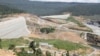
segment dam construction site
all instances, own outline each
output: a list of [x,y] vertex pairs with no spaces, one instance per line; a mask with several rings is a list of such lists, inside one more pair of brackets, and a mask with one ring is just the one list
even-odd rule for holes
[[[24,48],[27,54],[33,55],[35,54],[32,54],[34,51],[28,49],[29,43],[31,43],[33,41],[39,44],[38,48],[40,48],[43,53],[44,56],[47,51],[49,51],[51,54],[51,56],[59,56],[66,55],[66,52],[69,52],[69,55],[72,56],[75,54],[75,55],[82,56],[80,55],[87,56],[100,56],[100,47],[99,49],[100,43],[100,34],[97,33],[100,32],[99,27],[94,26],[92,25],[87,24],[86,20],[84,18],[80,17],[73,16],[69,14],[59,15],[42,16],[37,16],[32,14],[28,14],[23,13],[19,14],[9,15],[7,17],[3,18],[0,19],[0,41],[2,48],[0,51],[4,50],[3,52],[5,53],[8,51],[4,51],[10,48],[9,47],[13,45],[15,51],[12,51],[14,49],[11,49],[11,55],[9,53],[8,55],[13,56],[16,56],[16,52],[19,52],[20,48]],[[0,56],[2,56],[2,53],[1,52]],[[96,29],[94,29],[94,27],[98,28]],[[8,56],[6,55],[4,55],[3,56]]]

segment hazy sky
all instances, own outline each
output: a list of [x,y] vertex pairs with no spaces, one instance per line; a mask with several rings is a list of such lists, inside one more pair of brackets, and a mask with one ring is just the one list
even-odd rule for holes
[[81,2],[94,3],[100,3],[100,0],[30,0],[33,1],[48,1],[55,2],[53,1],[64,2]]

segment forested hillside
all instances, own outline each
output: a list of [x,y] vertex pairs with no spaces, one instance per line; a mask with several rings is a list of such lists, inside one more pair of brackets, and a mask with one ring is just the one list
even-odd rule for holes
[[71,14],[73,15],[88,15],[86,16],[95,15],[100,15],[100,4],[81,4],[79,5],[67,8],[66,11],[67,12],[73,13]]
[[3,15],[16,13],[20,13],[24,12],[24,11],[12,8],[2,5],[0,5],[0,15]]
[[11,7],[23,10],[29,13],[41,16],[42,15],[54,15],[61,14],[66,11],[67,8],[73,6],[77,5],[77,3],[71,3],[57,2],[46,2],[32,1],[33,2],[26,0],[10,0],[8,1],[4,0],[0,0],[0,4],[9,6],[10,7]]
[[[26,12],[40,16],[43,15],[54,15],[61,14],[65,12],[69,12],[73,14],[71,15],[87,15],[85,16],[94,15],[100,15],[100,11],[99,13],[100,9],[100,3],[72,3],[58,2],[43,2],[35,1],[21,0],[10,0],[8,1],[4,0],[0,0],[0,4],[3,5],[5,5],[9,7],[1,6],[0,7],[0,8],[4,8],[1,10],[5,12],[1,13],[0,11],[0,14],[4,14],[7,13],[8,14],[12,12],[13,13],[17,12],[21,12],[22,11],[18,11],[20,10],[24,10]],[[8,7],[13,8],[17,8],[15,9],[9,9],[10,10],[7,9]],[[18,10],[15,10],[17,9],[20,9]],[[12,11],[13,10],[15,11]]]

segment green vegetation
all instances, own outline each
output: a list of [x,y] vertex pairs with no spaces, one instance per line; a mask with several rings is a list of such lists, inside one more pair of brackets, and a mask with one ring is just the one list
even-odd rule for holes
[[30,54],[26,52],[24,48],[21,48],[21,52],[17,52],[17,56],[36,56],[32,53],[30,53]]
[[14,50],[15,49],[15,45],[13,44],[9,45],[9,49],[8,47],[9,50]]
[[[86,16],[91,15],[100,15],[100,11],[99,13],[100,9],[100,3],[95,4],[97,3],[64,3],[54,2],[56,3],[52,2],[54,3],[50,2],[47,3],[43,2],[31,2],[33,3],[29,2],[27,2],[25,1],[27,0],[23,1],[18,0],[18,1],[14,1],[16,2],[14,3],[10,1],[3,1],[6,3],[0,3],[2,4],[9,5],[11,7],[19,8],[26,11],[30,13],[34,13],[33,14],[41,16],[42,15],[55,15],[62,14],[64,12],[72,13],[72,15],[78,15],[76,16],[80,15],[78,16],[83,15],[88,15]],[[19,2],[21,3],[19,4],[18,2]],[[5,4],[8,3],[10,4]]]
[[47,27],[49,28],[42,28],[39,30],[43,33],[47,33],[46,34],[54,32],[56,30],[52,27]]
[[[79,48],[85,49],[87,47],[85,47],[80,44],[74,43],[67,41],[65,41],[57,39],[47,39],[49,40],[42,39],[38,39],[29,37],[31,38],[29,39],[34,39],[35,41],[30,42],[30,44],[29,43],[29,41],[22,38],[14,39],[2,39],[1,44],[2,44],[2,48],[4,48],[12,50],[15,52],[16,52],[17,56],[43,56],[42,50],[38,48],[38,44],[35,43],[44,42],[54,45],[54,47],[58,48],[59,49],[64,49],[68,51],[80,49]],[[19,49],[21,50],[19,53],[15,47],[15,46],[19,46],[26,45],[24,44],[29,44],[29,47],[29,48],[23,48]],[[34,50],[35,48],[35,53],[27,53],[27,50],[29,50],[30,47],[32,51],[33,50],[34,52],[33,48]],[[48,52],[46,52],[46,56],[50,56],[52,55]],[[69,55],[69,52],[67,52],[66,55]]]
[[10,14],[19,13],[23,13],[24,11],[12,8],[9,7],[4,5],[0,5],[0,17],[6,17],[6,15]]
[[51,53],[48,51],[46,51],[46,56],[51,56]]
[[[65,20],[68,21],[76,23],[78,26],[82,27],[86,27],[85,25],[77,20],[72,16],[71,16],[67,19]],[[70,27],[69,29],[77,30],[84,31],[93,32],[92,29],[91,29],[87,27],[88,28],[86,29],[82,29]]]
[[69,50],[75,50],[81,48],[87,48],[85,47],[80,44],[74,43],[67,41],[60,40],[56,39],[58,40],[54,39],[47,40],[43,39],[35,39],[37,38],[33,39],[37,42],[46,42],[50,44],[55,45],[53,46],[59,49],[63,49],[71,51]]
[[[33,51],[33,53],[27,53],[27,52],[26,48],[20,48],[21,51],[20,52],[16,52],[17,56],[43,56],[42,50],[39,48],[38,47],[36,42],[35,41],[31,41],[33,42],[30,42],[28,50],[29,50],[30,47]],[[37,48],[37,49],[36,50],[36,48]],[[15,51],[16,51],[16,50],[15,49]]]
[[11,45],[16,45],[14,46],[18,45],[22,45],[21,46],[25,44],[28,44],[30,42],[27,40],[22,39],[24,38],[18,38],[16,39],[2,39],[1,46],[2,44],[2,48],[9,49],[10,44]]
[[42,55],[42,51],[39,47],[36,51],[35,55],[38,56],[42,56],[43,54]]
[[31,48],[34,52],[35,54],[36,51],[36,44],[35,43],[37,42],[33,41],[31,43],[30,41],[29,48]]
[[85,27],[85,25],[82,25],[84,24],[80,22],[73,17],[71,16],[67,19],[66,20],[66,21],[70,21],[75,23],[79,25],[81,27]]
[[100,21],[100,15],[95,15],[91,16],[83,16],[87,21],[88,19],[91,20],[96,21]]
[[71,15],[80,16],[80,15],[87,16],[85,15],[89,16],[92,15],[90,16],[95,15],[100,15],[100,11],[99,13],[100,8],[100,4],[78,4],[80,5],[70,7],[66,9],[66,12],[69,12],[73,14]]
[[37,49],[36,52],[37,53],[27,53],[27,51],[23,48],[19,49],[22,51],[20,52],[16,52],[17,56],[43,56],[42,50],[41,49]]
[[67,51],[66,56],[70,56],[69,53],[69,51]]

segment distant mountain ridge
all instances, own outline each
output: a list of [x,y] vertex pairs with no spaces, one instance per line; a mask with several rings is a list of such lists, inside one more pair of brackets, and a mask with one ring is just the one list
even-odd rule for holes
[[46,2],[32,1],[33,2],[26,0],[8,0],[10,1],[4,0],[0,0],[0,4],[9,6],[10,7],[11,7],[25,11],[32,14],[39,15],[37,16],[44,15],[48,15],[61,14],[65,12],[68,12],[73,14],[74,15],[89,15],[100,14],[99,9],[100,11],[100,3],[75,3],[71,2],[73,3],[59,2]]
[[75,6],[70,7],[66,9],[66,12],[69,12],[73,14],[71,15],[77,15],[75,16],[83,15],[87,16],[96,15],[100,15],[100,3],[96,4],[82,4]]
[[[28,12],[33,14],[40,15],[47,15],[56,14],[60,14],[65,11],[66,11],[67,7],[71,6],[75,6],[76,4],[63,3],[57,2],[38,2],[36,1],[32,2],[25,0],[23,3],[22,0],[20,0],[18,3],[18,0],[17,1],[13,1],[12,0],[8,1],[7,2],[3,0],[4,1],[0,1],[1,3],[0,4],[6,5],[12,7],[20,9]],[[11,1],[12,1],[13,2],[9,2]]]

